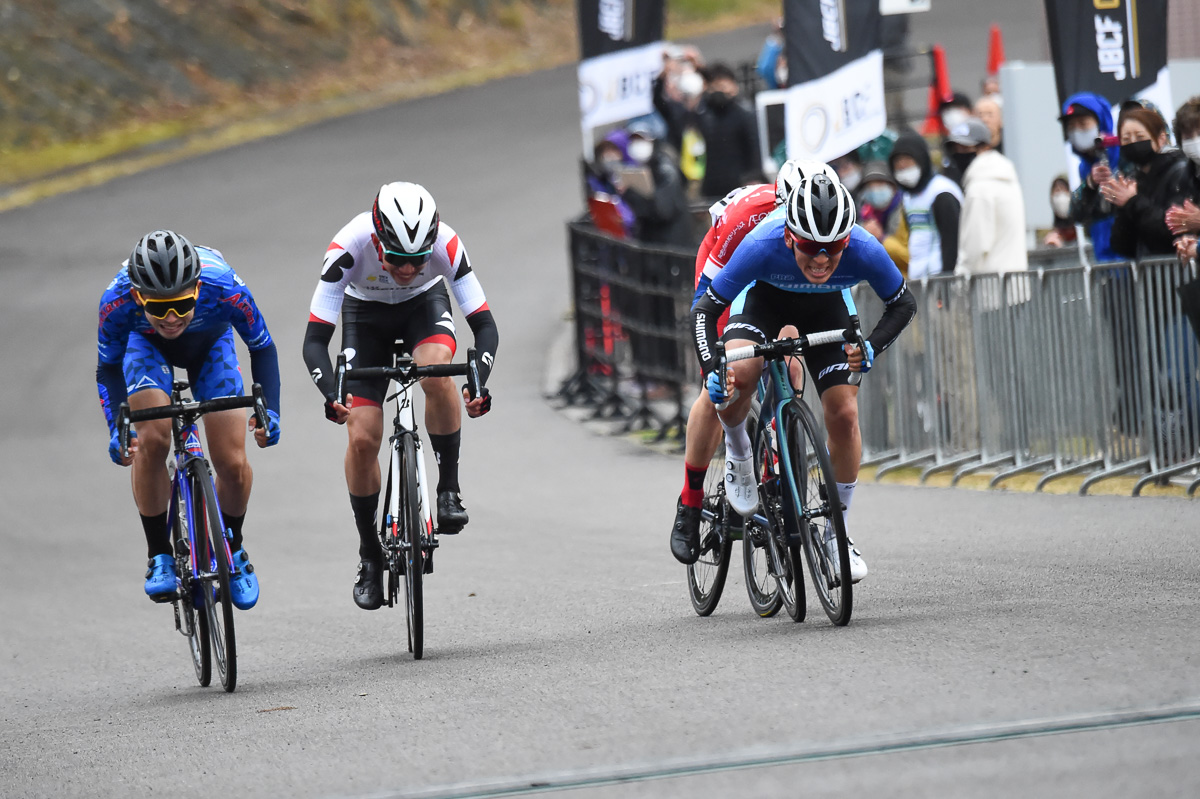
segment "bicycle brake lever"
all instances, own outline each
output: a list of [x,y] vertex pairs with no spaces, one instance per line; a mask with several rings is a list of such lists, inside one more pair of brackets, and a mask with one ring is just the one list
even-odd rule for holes
[[337,402],[344,406],[346,397],[345,394],[345,374],[347,367],[347,360],[344,350],[338,354],[337,361],[336,375],[335,396]]
[[252,394],[255,400],[254,410],[257,426],[264,431],[268,430],[269,421],[265,406],[265,401],[262,386],[258,383],[252,384]]
[[123,402],[120,406],[118,412],[118,442],[122,457],[126,458],[130,457],[129,446],[130,410],[129,406],[127,402]]
[[[866,343],[862,334],[858,315],[853,313],[850,317],[850,330],[852,330],[855,338],[854,342],[863,354],[864,360],[866,357]],[[850,385],[857,386],[861,384],[863,373],[860,371],[851,373],[849,380]]]

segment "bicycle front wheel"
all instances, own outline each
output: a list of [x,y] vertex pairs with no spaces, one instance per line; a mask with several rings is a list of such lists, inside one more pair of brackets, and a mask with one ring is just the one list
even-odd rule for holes
[[224,534],[224,525],[219,509],[210,469],[204,461],[194,460],[190,467],[194,508],[194,528],[199,569],[201,573],[198,587],[201,594],[214,658],[222,686],[226,692],[234,692],[237,680],[237,663],[233,608],[230,589],[230,554]]
[[732,541],[727,526],[729,511],[726,503],[723,483],[724,471],[724,446],[722,442],[710,463],[705,477],[700,528],[701,551],[697,562],[687,566],[689,596],[696,613],[703,618],[710,615],[718,605],[726,581],[730,558]]
[[405,559],[406,607],[409,643],[409,648],[416,660],[423,657],[423,597],[424,549],[426,538],[424,520],[420,510],[417,455],[413,436],[403,435],[399,482],[400,498],[399,504],[402,545],[402,555]]
[[187,640],[196,678],[202,687],[210,686],[211,679],[211,650],[207,617],[201,604],[197,614],[195,584],[192,573],[188,529],[189,520],[182,482],[176,481],[173,486],[174,521],[171,528],[172,545],[181,587],[181,594],[176,603],[178,628]]
[[849,566],[849,553],[840,497],[827,450],[812,411],[802,401],[796,400],[789,405],[787,428],[794,482],[789,482],[789,492],[802,546],[817,595],[828,617],[835,625],[843,626],[849,623],[852,614],[853,592]]

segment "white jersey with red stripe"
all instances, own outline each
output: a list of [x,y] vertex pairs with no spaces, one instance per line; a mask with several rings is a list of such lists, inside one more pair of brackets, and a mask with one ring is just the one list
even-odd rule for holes
[[729,261],[738,245],[753,228],[775,209],[776,203],[775,187],[770,184],[754,184],[730,193],[722,202],[728,201],[714,221],[714,231],[713,244],[707,255],[702,273],[711,281]]
[[470,265],[466,250],[458,236],[450,226],[442,221],[430,257],[412,282],[407,285],[398,285],[383,267],[383,253],[373,226],[370,212],[364,212],[354,218],[336,234],[325,254],[321,277],[310,306],[310,314],[317,320],[336,325],[345,295],[366,301],[397,305],[412,299],[427,291],[444,279],[464,315],[468,316],[487,307],[484,292]]

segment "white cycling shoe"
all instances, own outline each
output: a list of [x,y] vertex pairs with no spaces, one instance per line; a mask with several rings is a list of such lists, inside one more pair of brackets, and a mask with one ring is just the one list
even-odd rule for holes
[[753,468],[753,457],[742,460],[727,458],[726,463],[725,481],[726,497],[733,510],[743,517],[751,517],[759,507],[758,487]]
[[[869,571],[865,562],[851,539],[847,535],[847,541],[849,552],[850,575],[852,583],[858,583],[868,575]],[[831,527],[827,523],[824,543],[827,557],[836,570],[838,562],[838,556],[836,542],[836,537]]]

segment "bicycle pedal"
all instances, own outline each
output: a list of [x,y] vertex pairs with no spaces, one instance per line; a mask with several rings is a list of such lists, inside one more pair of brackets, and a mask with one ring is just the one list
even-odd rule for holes
[[153,595],[149,597],[152,601],[158,604],[165,604],[178,601],[179,597],[178,591],[168,593]]

